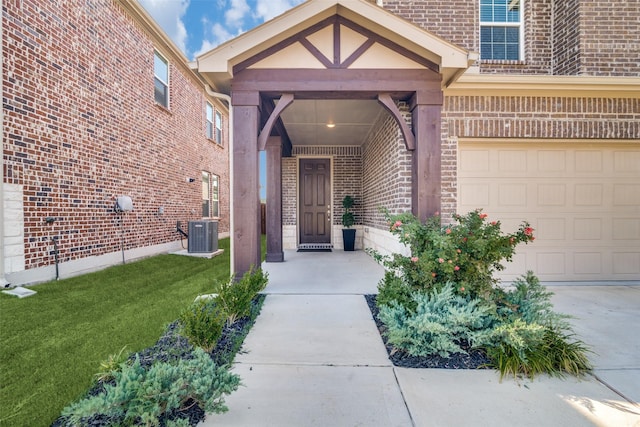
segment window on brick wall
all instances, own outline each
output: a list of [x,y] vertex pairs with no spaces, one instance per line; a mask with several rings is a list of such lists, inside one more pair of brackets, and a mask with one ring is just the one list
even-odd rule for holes
[[202,217],[209,217],[211,213],[211,189],[210,184],[211,178],[208,172],[203,171],[202,174]]
[[523,32],[522,23],[522,0],[480,0],[480,55],[482,60],[522,60],[522,36]]
[[169,70],[168,61],[157,52],[154,52],[154,90],[155,102],[168,109],[169,101]]
[[219,217],[219,177],[203,170],[202,175],[202,217]]
[[222,115],[220,112],[216,111],[215,116],[215,140],[218,144],[222,145]]
[[211,212],[212,217],[219,217],[219,177],[216,175],[212,175],[212,185],[211,190],[212,188],[211,196],[212,194]]
[[206,134],[207,138],[212,139],[213,139],[214,119],[214,111],[213,106],[209,103],[207,101],[206,106]]

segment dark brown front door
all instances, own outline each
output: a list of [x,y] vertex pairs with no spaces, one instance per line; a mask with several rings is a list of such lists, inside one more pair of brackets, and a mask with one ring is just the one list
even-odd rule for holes
[[331,240],[330,164],[330,159],[300,159],[300,166],[299,184],[300,192],[299,198],[300,202],[300,220],[299,224],[300,232],[300,243],[329,244]]

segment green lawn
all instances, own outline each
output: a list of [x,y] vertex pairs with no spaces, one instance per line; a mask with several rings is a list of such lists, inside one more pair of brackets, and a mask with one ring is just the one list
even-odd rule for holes
[[49,426],[63,408],[86,392],[101,362],[110,355],[117,353],[126,345],[129,352],[138,351],[154,344],[167,324],[177,319],[178,315],[198,294],[210,293],[214,282],[229,279],[229,238],[219,241],[224,253],[214,259],[206,259],[173,255],[162,255],[77,277],[35,286],[36,295],[22,299],[0,293],[0,426]]

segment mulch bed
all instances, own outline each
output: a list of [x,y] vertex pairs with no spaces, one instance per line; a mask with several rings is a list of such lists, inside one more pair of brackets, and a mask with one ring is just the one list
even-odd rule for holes
[[376,295],[365,295],[365,297],[373,318],[380,333],[390,359],[394,366],[409,368],[430,368],[453,369],[488,369],[488,365],[490,360],[483,351],[476,349],[471,349],[464,345],[460,345],[469,354],[459,353],[451,354],[449,358],[444,358],[437,355],[427,356],[413,356],[388,344],[387,340],[384,334],[385,328],[384,324],[378,319],[378,308],[376,304]]
[[[167,327],[165,332],[153,346],[131,355],[129,359],[134,361],[137,353],[142,366],[149,367],[155,362],[168,362],[193,358],[192,352],[194,348],[185,337],[179,334],[179,326],[177,320]],[[252,316],[239,319],[231,325],[225,325],[222,335],[214,349],[210,352],[210,356],[217,366],[230,364],[235,356],[236,352],[235,348],[238,337],[244,337],[252,326],[266,295],[258,295],[252,302]],[[195,402],[186,402],[183,410],[177,410],[166,414],[160,418],[160,427],[165,427],[168,420],[189,419],[189,426],[195,426],[206,417],[205,411]],[[84,425],[92,427],[102,427],[118,425],[118,421],[105,416],[101,415],[88,419]],[[87,396],[93,396],[105,391],[105,383],[99,382],[88,391]],[[64,417],[60,417],[52,423],[52,427],[62,427],[66,425]]]

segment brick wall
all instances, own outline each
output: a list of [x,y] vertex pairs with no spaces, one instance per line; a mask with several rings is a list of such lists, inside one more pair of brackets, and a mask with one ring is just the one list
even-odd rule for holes
[[[480,66],[481,71],[486,73],[547,74],[577,74],[610,76],[637,76],[640,72],[640,62],[638,53],[640,49],[640,5],[637,1],[613,2],[606,0],[523,0],[524,42],[524,57],[522,61],[484,61]],[[469,51],[479,52],[479,1],[454,0],[444,3],[439,0],[384,0],[384,7],[391,12]]]
[[[363,148],[363,224],[380,229],[388,229],[383,216],[378,209],[382,207],[388,209],[390,213],[394,214],[402,212],[411,211],[411,171],[412,153],[407,150],[401,132],[394,119],[388,113],[383,112],[371,131],[369,139]],[[399,107],[405,115],[405,120],[410,120],[406,104],[402,103]]]
[[580,5],[580,27],[581,31],[580,74],[587,75],[638,76],[640,72],[640,1],[626,1],[616,2],[600,0],[581,0]]
[[[175,231],[176,220],[201,219],[201,170],[220,175],[220,232],[229,232],[229,187],[226,141],[219,145],[205,138],[205,91],[181,58],[162,46],[113,0],[50,2],[25,0],[18,2],[5,2],[3,9],[3,86],[5,183],[23,187],[24,247],[24,268],[29,269],[53,263],[51,238],[58,237],[61,262],[119,251],[122,232],[126,249],[162,244],[180,238]],[[154,47],[170,61],[170,107],[166,109],[154,103],[153,70]],[[127,195],[132,197],[135,210],[120,217],[113,212],[114,196]],[[56,218],[55,224],[47,225],[43,219],[50,216]],[[226,114],[218,101],[210,100]],[[223,134],[228,134],[226,116]]]
[[581,56],[580,47],[580,21],[579,16],[580,0],[565,0],[563,1],[556,1],[554,7],[554,16],[553,37],[554,41],[553,50],[553,74],[566,75],[577,75],[580,71]]

